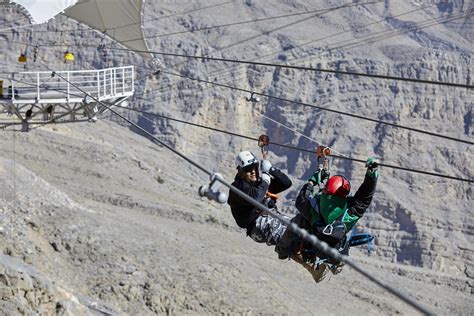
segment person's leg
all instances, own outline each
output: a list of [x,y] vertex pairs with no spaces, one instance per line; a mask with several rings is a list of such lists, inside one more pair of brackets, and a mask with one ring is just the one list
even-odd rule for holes
[[[301,265],[310,272],[313,278],[317,283],[323,280],[327,272],[326,268],[328,268],[326,264],[313,265],[306,262],[303,257],[299,251],[302,242],[298,235],[291,231],[292,230],[287,229],[281,238],[275,249],[279,256],[279,259],[286,259],[290,258]],[[297,214],[292,220],[292,222],[297,224],[301,228],[309,229],[309,224],[302,214]]]
[[269,216],[259,216],[256,221],[256,226],[265,238],[267,245],[276,245],[279,241],[284,233],[285,233],[286,227],[279,219]]
[[258,219],[262,216],[258,217],[256,221],[255,220],[252,228],[247,231],[247,235],[252,239],[257,242],[260,243],[266,242],[266,239],[264,234],[257,223]]
[[[300,237],[290,230],[286,228],[286,230],[279,240],[275,250],[278,254],[280,260],[288,259],[296,247],[298,247],[301,242]],[[307,228],[307,223],[305,219],[301,214],[297,214],[290,222],[296,223],[299,227]]]
[[298,236],[294,234],[294,233],[287,229],[283,235],[281,237],[275,248],[275,250],[278,254],[278,258],[282,260],[288,259],[290,256],[294,247],[298,242]]
[[322,281],[325,277],[327,273],[327,265],[324,263],[317,265],[311,265],[304,261],[301,254],[298,254],[292,253],[290,257],[293,260],[301,265],[308,271],[309,271],[313,278],[316,283],[318,283]]

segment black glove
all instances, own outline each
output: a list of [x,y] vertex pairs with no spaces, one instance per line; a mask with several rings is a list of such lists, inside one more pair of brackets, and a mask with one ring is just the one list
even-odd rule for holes
[[321,168],[320,168],[314,172],[312,176],[307,180],[310,181],[317,185],[321,184],[324,181],[329,178],[330,174],[325,169]]
[[366,164],[367,170],[366,175],[370,177],[375,180],[378,178],[379,174],[378,168],[379,162],[376,158],[370,157],[367,160]]

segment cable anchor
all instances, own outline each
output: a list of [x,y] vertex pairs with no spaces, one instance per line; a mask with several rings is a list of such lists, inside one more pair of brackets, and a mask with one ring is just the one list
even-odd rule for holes
[[329,175],[329,170],[331,166],[331,160],[327,157],[331,155],[331,150],[329,147],[325,146],[318,146],[316,150],[317,160],[319,168],[326,171]]
[[201,185],[199,188],[198,192],[199,196],[203,197],[207,197],[209,200],[213,200],[221,204],[227,203],[228,195],[227,193],[220,190],[221,182],[218,180],[223,180],[223,179],[222,175],[218,173],[215,173],[210,176],[210,183],[205,185]]
[[250,97],[246,97],[246,100],[249,102],[255,103],[260,102],[260,98],[256,96],[255,97],[255,92],[251,92],[251,93]]

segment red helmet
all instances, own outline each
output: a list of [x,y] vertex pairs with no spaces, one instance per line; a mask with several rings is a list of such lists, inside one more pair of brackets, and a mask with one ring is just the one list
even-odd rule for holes
[[323,194],[334,195],[339,197],[344,198],[349,194],[351,186],[349,180],[348,180],[343,176],[339,175],[335,175],[330,178],[327,182],[323,191]]

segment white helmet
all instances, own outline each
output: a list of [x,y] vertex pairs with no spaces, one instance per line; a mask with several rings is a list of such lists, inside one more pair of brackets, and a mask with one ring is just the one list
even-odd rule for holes
[[252,165],[257,164],[258,166],[259,162],[259,161],[254,154],[248,151],[242,151],[237,155],[236,159],[236,163],[237,169],[241,170],[243,168]]

